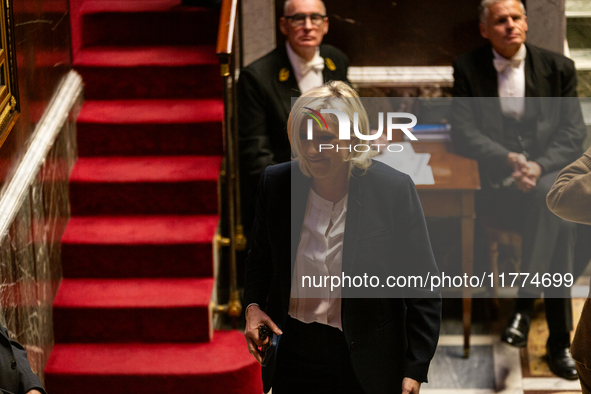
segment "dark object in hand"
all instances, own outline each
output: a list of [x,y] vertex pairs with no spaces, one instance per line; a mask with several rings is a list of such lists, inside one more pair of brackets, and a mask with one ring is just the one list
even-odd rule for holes
[[271,334],[271,331],[269,327],[265,325],[258,327],[259,333],[259,338],[262,342],[263,341]]
[[259,326],[258,331],[259,329],[259,340],[263,341],[269,338],[268,343],[262,347],[259,351],[263,359],[261,364],[263,367],[267,366],[275,351],[277,344],[278,339],[277,338],[268,326],[264,325],[265,326]]

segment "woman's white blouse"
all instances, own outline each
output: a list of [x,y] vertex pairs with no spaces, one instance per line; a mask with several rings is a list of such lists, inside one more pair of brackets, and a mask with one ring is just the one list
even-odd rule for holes
[[289,311],[290,316],[305,323],[317,322],[335,327],[342,330],[341,315],[341,288],[335,288],[331,291],[331,276],[342,277],[342,254],[348,195],[336,203],[325,200],[317,194],[310,188],[296,259],[292,281]]

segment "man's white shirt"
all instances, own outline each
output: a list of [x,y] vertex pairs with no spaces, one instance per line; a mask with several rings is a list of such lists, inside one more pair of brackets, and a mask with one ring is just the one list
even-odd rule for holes
[[319,53],[319,48],[317,48],[314,56],[309,62],[299,56],[291,47],[288,41],[286,41],[286,45],[288,57],[293,69],[297,83],[301,93],[303,93],[313,88],[323,85],[323,76],[322,72],[324,68],[324,60]]
[[[518,120],[522,117],[525,111],[525,66],[526,48],[523,43],[517,53],[510,59],[505,58],[500,55],[493,49],[494,60],[493,60],[495,69],[497,70],[498,84],[498,94],[500,98],[500,102],[502,111],[506,116],[514,118]],[[512,98],[507,100],[502,100],[506,97]]]

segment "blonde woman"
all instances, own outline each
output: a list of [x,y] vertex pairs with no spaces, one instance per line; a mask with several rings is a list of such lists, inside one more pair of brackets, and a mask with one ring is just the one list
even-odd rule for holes
[[[381,269],[396,268],[401,272],[438,273],[431,249],[423,213],[416,190],[409,176],[372,160],[366,141],[359,138],[351,125],[348,140],[339,135],[339,120],[335,114],[323,113],[322,109],[339,110],[354,124],[356,112],[359,135],[369,135],[369,126],[366,113],[355,91],[343,82],[332,82],[306,92],[293,106],[288,123],[289,138],[295,159],[291,162],[268,167],[259,182],[256,220],[253,229],[253,245],[246,263],[245,294],[247,320],[245,334],[249,351],[260,363],[264,360],[260,350],[269,341],[259,338],[260,327],[267,325],[280,339],[276,351],[262,371],[264,392],[273,387],[273,394],[298,393],[419,393],[420,382],[425,382],[430,361],[435,351],[439,333],[441,302],[438,291],[421,295],[417,289],[398,289],[396,295],[389,298],[347,297],[345,287],[331,289],[330,283],[324,286],[305,286],[301,279],[305,276],[316,278],[361,276],[377,267]],[[403,298],[409,294],[419,298]]]

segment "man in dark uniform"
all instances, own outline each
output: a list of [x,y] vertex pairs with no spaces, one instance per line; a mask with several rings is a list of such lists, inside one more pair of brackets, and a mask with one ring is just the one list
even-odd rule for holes
[[348,59],[340,50],[328,45],[321,45],[322,39],[328,31],[329,24],[324,3],[319,0],[287,0],[284,7],[284,15],[280,20],[280,28],[287,40],[271,52],[242,70],[238,84],[239,138],[241,190],[243,222],[247,236],[250,232],[254,218],[255,193],[261,174],[268,165],[289,161],[291,154],[286,128],[292,97],[298,98],[303,92],[332,80],[339,80],[347,82]]
[[46,394],[38,377],[32,372],[25,349],[17,342],[9,338],[6,328],[0,326],[0,392],[5,392],[17,394]]
[[[526,44],[527,21],[523,4],[518,0],[483,0],[481,4],[480,21],[481,35],[490,41],[490,45],[459,57],[454,62],[454,94],[452,136],[457,152],[479,161],[482,189],[477,196],[477,213],[521,232],[523,236],[521,272],[540,276],[546,273],[572,273],[577,262],[575,257],[576,225],[559,218],[550,212],[545,203],[545,198],[559,171],[582,154],[581,146],[586,134],[576,89],[577,83],[574,63],[564,56]],[[519,347],[526,347],[534,300],[544,290],[547,320],[550,332],[547,347],[549,366],[555,374],[566,379],[577,379],[575,364],[569,352],[572,317],[570,287],[552,288],[519,287],[519,296],[511,319],[501,338],[504,342]]]

